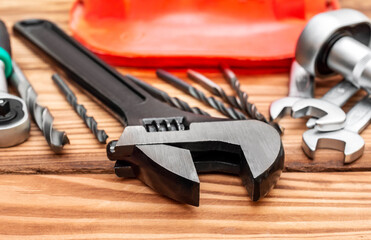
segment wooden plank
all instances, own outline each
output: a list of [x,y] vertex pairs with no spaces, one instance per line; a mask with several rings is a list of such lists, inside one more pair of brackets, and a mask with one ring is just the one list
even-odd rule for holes
[[[66,131],[71,141],[71,145],[66,146],[64,153],[56,156],[49,148],[40,132],[33,123],[30,140],[19,146],[0,150],[0,173],[107,173],[112,172],[113,163],[107,160],[104,146],[97,143],[93,136],[77,116],[53,83],[50,78],[54,71],[52,66],[48,64],[32,52],[18,39],[12,36],[13,56],[28,77],[39,96],[39,101],[49,108],[55,119],[55,125],[57,129]],[[362,135],[367,142],[364,156],[355,163],[344,166],[340,160],[341,156],[339,152],[328,150],[319,151],[317,160],[311,161],[304,155],[301,149],[301,135],[306,129],[304,125],[305,120],[285,118],[281,123],[286,129],[283,141],[286,153],[286,171],[354,171],[371,169],[371,147],[369,143],[371,139],[371,130],[367,129]],[[42,18],[52,20],[68,32],[68,12],[72,4],[73,0],[59,0],[55,1],[41,0],[36,1],[20,0],[0,0],[1,17],[10,28],[16,21],[28,18]],[[267,115],[270,103],[279,98],[284,97],[287,93],[288,73],[264,75],[249,75],[242,70],[235,70],[242,84],[242,88],[250,94],[250,100],[256,104],[260,111]],[[78,88],[70,86],[76,93],[79,101],[87,107],[88,113],[96,118],[100,128],[105,129],[110,136],[109,140],[118,139],[123,129],[122,125],[96,103],[89,98]],[[173,96],[177,96],[195,106],[199,106],[215,116],[221,116],[220,114],[158,79],[156,77],[153,69],[120,68],[121,73],[130,73],[166,91]],[[342,5],[348,7],[354,7],[371,16],[371,2],[358,0],[342,0]],[[204,73],[223,87],[231,94],[232,90],[216,69],[202,69]],[[317,81],[316,97],[323,95],[337,81],[329,81],[325,82]],[[170,69],[174,73],[186,80],[185,69]],[[361,98],[361,94],[353,98],[350,104],[346,105],[345,110],[349,108],[356,100]]]
[[258,238],[299,239],[316,237],[326,239],[370,238],[371,206],[371,183],[369,173],[284,173],[276,188],[265,198],[255,204],[248,199],[239,179],[232,176],[215,175],[201,176],[201,207],[194,207],[180,204],[159,195],[137,180],[122,180],[117,178],[112,174],[82,175],[0,175],[0,191],[5,194],[0,195],[0,237],[6,239],[162,239],[183,239],[187,238],[204,239],[237,239]]

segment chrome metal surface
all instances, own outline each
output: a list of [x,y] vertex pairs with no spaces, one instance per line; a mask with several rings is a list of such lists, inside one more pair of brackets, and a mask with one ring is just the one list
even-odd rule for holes
[[358,159],[363,153],[365,143],[363,138],[358,134],[367,127],[371,119],[371,98],[367,95],[363,100],[359,101],[347,114],[347,117],[344,128],[337,131],[327,132],[320,132],[313,129],[307,130],[303,135],[303,149],[307,156],[314,158],[316,149],[322,148],[326,148],[338,150],[344,152],[344,163],[350,163]]
[[19,94],[25,102],[27,106],[29,112],[32,116],[35,122],[38,127],[42,132],[48,144],[53,151],[57,153],[61,152],[65,144],[69,143],[69,140],[65,132],[60,131],[56,130],[53,126],[53,118],[48,109],[40,105],[37,101],[37,94],[17,64],[13,61],[13,73],[9,80],[12,85],[16,88]]
[[[343,106],[354,94],[358,92],[359,88],[350,82],[344,79],[332,88],[320,99],[319,98],[320,101],[329,102],[339,107],[339,108]],[[316,124],[317,119],[316,118],[312,118],[307,121],[306,126],[309,128],[314,128]],[[324,112],[329,112],[329,110],[325,108],[329,105],[325,104],[321,105],[322,104],[315,104]],[[308,99],[307,103],[310,104],[310,102]],[[337,116],[334,116],[335,119]]]
[[270,107],[270,118],[274,121],[278,121],[286,115],[291,115],[292,110],[292,106],[298,101],[302,99],[309,98],[313,98],[314,92],[314,78],[302,67],[295,61],[291,65],[290,77],[289,82],[289,92],[288,96],[277,100],[273,102]]

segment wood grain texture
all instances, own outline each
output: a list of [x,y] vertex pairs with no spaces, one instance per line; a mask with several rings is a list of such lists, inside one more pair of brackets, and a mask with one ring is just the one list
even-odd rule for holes
[[0,175],[0,190],[3,194],[0,198],[0,238],[8,239],[177,239],[193,238],[198,239],[258,239],[266,237],[270,239],[299,239],[316,237],[322,239],[344,239],[359,238],[366,239],[371,236],[371,182],[369,173],[353,172],[355,173],[284,173],[276,188],[260,202],[254,203],[247,199],[245,191],[238,178],[221,175],[201,175],[201,196],[200,207],[193,207],[180,204],[159,195],[136,180],[121,180],[111,174],[57,175]]
[[[0,150],[0,239],[49,239],[258,239],[305,239],[309,238],[330,239],[371,239],[371,184],[369,172],[296,173],[285,172],[274,189],[261,201],[254,203],[249,200],[245,190],[237,177],[225,175],[201,175],[201,200],[198,208],[180,204],[159,195],[136,179],[121,179],[112,174],[113,163],[107,160],[104,145],[99,144],[70,107],[50,79],[54,69],[22,44],[18,39],[12,36],[13,55],[39,94],[39,101],[48,107],[55,118],[55,127],[66,131],[72,143],[66,147],[63,155],[56,155],[50,150],[38,129],[32,124],[31,137],[27,142],[17,147]],[[311,161],[306,158],[301,149],[301,135],[305,130],[304,121],[285,118],[281,123],[286,129],[283,141],[286,153],[286,171],[350,171],[371,169],[371,145],[366,143],[365,155],[354,164],[343,166],[338,152],[322,150],[318,154],[318,159]],[[26,18],[45,18],[53,21],[68,32],[68,12],[73,0],[0,0],[0,18],[6,22],[9,28],[17,21]],[[251,99],[265,115],[271,102],[287,94],[288,74],[260,75],[247,75],[243,70],[236,70],[243,87],[249,94]],[[68,84],[76,93],[78,99],[98,121],[100,127],[107,131],[111,140],[119,138],[123,128],[114,118],[72,84]],[[199,106],[216,116],[221,115],[156,78],[153,69],[119,68],[124,73],[130,73],[149,82],[175,96],[182,98],[195,106]],[[371,17],[371,2],[359,0],[341,0],[342,6],[356,8]],[[204,73],[231,93],[233,92],[216,69],[202,69]],[[337,81],[317,82],[316,97],[323,95]],[[185,69],[169,69],[173,73],[185,79]],[[369,144],[371,139],[371,130],[367,129],[362,135]],[[344,108],[348,109],[361,95],[355,97]]]

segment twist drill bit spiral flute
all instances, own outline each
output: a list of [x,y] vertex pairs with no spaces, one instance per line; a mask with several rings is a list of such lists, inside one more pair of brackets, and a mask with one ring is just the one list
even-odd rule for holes
[[232,119],[239,120],[246,120],[247,118],[243,113],[235,109],[230,107],[226,107],[223,103],[213,97],[206,97],[206,95],[201,91],[190,85],[184,81],[165,71],[160,69],[159,68],[156,72],[157,76],[162,79],[176,86],[186,93],[203,102],[207,104],[220,112],[226,116]]
[[248,101],[248,94],[241,89],[240,83],[233,71],[228,67],[226,66],[222,66],[221,69],[225,78],[226,78],[236,93],[238,97],[240,105],[239,104],[241,110],[247,114],[250,118],[262,121],[271,125],[281,134],[283,133],[283,128],[277,123],[270,121],[267,120],[264,115],[259,112],[255,104],[252,103]]
[[106,143],[108,136],[104,130],[99,130],[97,127],[97,123],[94,118],[87,115],[86,112],[87,112],[86,108],[82,105],[77,103],[77,99],[75,95],[72,91],[58,74],[53,74],[52,77],[53,80],[63,93],[66,97],[67,100],[74,109],[79,116],[83,119],[85,124],[92,132],[100,143]]
[[249,97],[247,93],[241,90],[240,83],[234,73],[230,68],[223,66],[222,67],[222,71],[224,76],[229,82],[232,87],[237,94],[244,112],[251,118],[255,119],[269,123],[269,121],[258,111],[256,106],[248,101],[248,97]]
[[152,86],[141,80],[135,77],[130,75],[125,75],[139,86],[144,89],[148,92],[154,97],[160,100],[161,101],[165,102],[172,106],[182,110],[185,111],[197,114],[209,116],[211,115],[197,107],[190,107],[189,104],[182,100],[176,97],[172,97],[170,96],[165,92],[157,88]]
[[190,69],[188,70],[187,71],[187,76],[191,79],[200,84],[206,89],[213,94],[219,97],[220,97],[226,102],[235,108],[237,108],[241,110],[244,110],[239,98],[235,97],[236,96],[227,95],[225,91],[218,85],[208,78],[200,73]]
[[35,91],[16,63],[13,60],[13,70],[14,72],[10,78],[10,83],[15,87],[22,98],[26,103],[29,112],[32,116],[35,121],[37,126],[42,132],[47,142],[52,150],[57,153],[61,152],[65,144],[69,144],[69,140],[65,132],[56,130],[53,126],[53,118],[50,113],[48,109],[38,104],[37,99],[37,95]]

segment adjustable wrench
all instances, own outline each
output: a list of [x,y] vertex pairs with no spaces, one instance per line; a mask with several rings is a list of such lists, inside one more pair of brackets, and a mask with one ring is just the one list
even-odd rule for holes
[[22,36],[31,43],[42,50],[58,64],[65,71],[67,75],[101,102],[107,106],[126,127],[118,141],[113,141],[107,145],[107,155],[112,160],[116,160],[115,169],[116,175],[123,177],[136,177],[158,192],[178,201],[198,206],[199,202],[199,181],[196,172],[222,172],[240,175],[250,197],[255,201],[266,195],[276,183],[283,169],[284,153],[280,136],[274,128],[265,123],[254,120],[234,121],[189,113],[172,107],[153,98],[150,94],[126,77],[121,75],[67,35],[53,23],[43,20],[25,20],[15,24],[14,32]]
[[13,73],[12,61],[10,56],[11,52],[9,37],[5,24],[0,19],[0,147],[10,147],[22,143],[29,137],[30,125],[30,121],[25,102],[20,98],[8,93],[7,88],[7,80]]
[[320,132],[313,129],[307,130],[303,135],[303,147],[304,151],[308,157],[313,158],[317,148],[328,148],[343,151],[344,155],[344,163],[350,163],[358,159],[363,153],[365,143],[363,139],[359,134],[361,132],[367,127],[371,119],[371,100],[370,96],[366,96],[363,100],[359,101],[347,114],[346,120],[344,128],[336,131],[328,132]]
[[293,107],[293,112],[292,114],[294,118],[299,118],[305,116],[313,116],[320,119],[312,118],[308,120],[307,125],[308,128],[312,128],[317,126],[317,130],[324,131],[328,131],[337,130],[343,128],[345,123],[345,114],[341,108],[359,89],[350,82],[344,79],[332,88],[320,99],[307,99],[301,100],[295,103]]
[[273,102],[270,107],[270,115],[271,121],[278,121],[286,115],[291,115],[292,107],[298,100],[309,98],[313,98],[314,90],[314,78],[303,68],[295,61],[292,64],[290,74],[289,93],[288,97],[281,98]]

